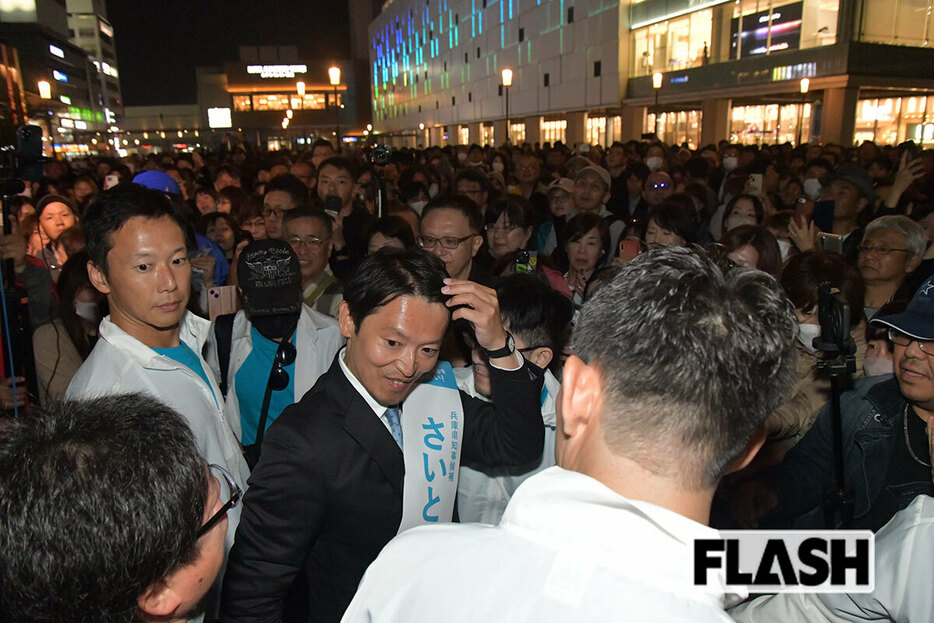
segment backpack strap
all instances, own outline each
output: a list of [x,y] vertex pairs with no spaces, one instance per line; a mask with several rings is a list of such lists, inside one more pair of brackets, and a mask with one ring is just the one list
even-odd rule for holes
[[222,395],[226,398],[227,393],[228,381],[227,377],[231,352],[231,348],[233,324],[236,313],[226,314],[216,317],[214,328],[217,347],[217,352],[221,378],[220,381],[220,388]]

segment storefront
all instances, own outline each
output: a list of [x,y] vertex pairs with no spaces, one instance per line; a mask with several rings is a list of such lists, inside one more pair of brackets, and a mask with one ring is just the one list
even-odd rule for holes
[[730,142],[748,145],[772,145],[777,144],[807,142],[811,129],[812,103],[801,103],[785,104],[773,103],[756,105],[734,106],[731,111],[730,130]]
[[919,96],[863,99],[859,100],[856,117],[855,142],[871,141],[881,144],[896,144],[909,139],[920,145],[934,146],[934,95],[921,95]]

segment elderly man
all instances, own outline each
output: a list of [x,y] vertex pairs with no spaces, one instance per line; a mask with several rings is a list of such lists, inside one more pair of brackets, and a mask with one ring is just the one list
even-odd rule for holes
[[728,621],[723,609],[728,598],[722,586],[694,586],[691,561],[693,539],[718,537],[707,525],[713,493],[724,474],[749,462],[763,441],[762,424],[790,388],[794,370],[794,316],[776,281],[761,272],[740,270],[724,275],[711,261],[686,249],[670,248],[640,255],[600,288],[580,314],[557,403],[555,456],[558,465],[529,478],[513,496],[498,527],[478,524],[411,530],[388,545],[368,571],[343,621],[502,621],[525,622],[618,620],[649,621]]
[[286,214],[282,228],[284,239],[292,248],[298,258],[301,276],[302,297],[305,305],[320,313],[336,318],[339,306],[342,300],[343,285],[331,271],[328,261],[331,255],[333,231],[332,219],[324,212],[307,208],[299,208]]
[[[922,227],[907,217],[900,215],[878,217],[867,225],[859,250],[857,266],[866,286],[864,310],[867,321],[884,305],[894,299],[907,275],[916,269],[922,260],[926,247],[925,235]],[[903,300],[902,305],[906,304],[908,300]],[[911,292],[904,299],[910,298]]]

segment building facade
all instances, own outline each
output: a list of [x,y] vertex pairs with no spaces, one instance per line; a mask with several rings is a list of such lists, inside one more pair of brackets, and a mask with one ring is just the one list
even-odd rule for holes
[[[725,138],[746,144],[815,141],[849,144],[866,140],[892,144],[908,139],[934,145],[934,0],[644,0],[640,2],[582,0],[388,0],[370,28],[371,104],[376,131],[386,134],[386,141],[403,144],[503,143],[507,130],[512,141],[606,144],[657,132],[664,141],[696,146]],[[503,68],[512,69],[512,86],[503,86]]]
[[122,121],[123,105],[113,28],[107,18],[106,5],[105,0],[67,0],[68,23],[71,40],[88,54],[94,68],[94,79],[98,80],[100,99],[98,104],[103,107],[105,119],[109,124],[116,124]]

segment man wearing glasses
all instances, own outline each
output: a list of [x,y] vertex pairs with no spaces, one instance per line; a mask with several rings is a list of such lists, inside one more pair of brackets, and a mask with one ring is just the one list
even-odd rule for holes
[[287,213],[282,225],[284,239],[292,248],[298,258],[301,275],[301,283],[302,297],[305,304],[320,313],[336,318],[342,298],[343,286],[330,269],[329,260],[332,250],[333,226],[332,219],[324,212],[307,208],[300,208]]
[[286,213],[297,208],[306,207],[308,202],[308,191],[304,184],[295,176],[288,174],[284,174],[275,177],[266,184],[263,202],[263,214],[267,237],[274,239],[283,239],[282,224]]
[[199,621],[205,610],[205,598],[223,563],[228,511],[237,506],[242,492],[234,477],[218,465],[206,466],[186,419],[149,395],[128,394],[58,403],[6,426],[0,446],[0,603],[0,619],[7,621]]
[[[854,492],[854,528],[879,529],[918,495],[934,495],[928,431],[934,416],[934,278],[929,278],[919,289],[904,312],[872,320],[872,324],[887,327],[889,340],[893,343],[895,375],[864,378],[841,398],[845,482]],[[771,519],[779,525],[794,522],[795,527],[822,527],[822,500],[834,481],[832,466],[833,449],[832,415],[829,403],[821,411],[812,429],[787,455],[765,482],[747,482],[734,498],[734,510],[740,522],[750,525],[771,512]]]
[[479,266],[474,263],[474,259],[483,244],[484,239],[481,233],[483,229],[482,216],[478,207],[469,199],[463,196],[456,195],[433,200],[424,207],[420,224],[420,234],[417,239],[419,246],[442,260],[448,273],[453,279],[468,280],[483,284],[487,283],[488,277]]

